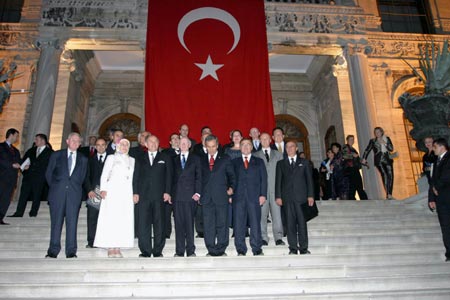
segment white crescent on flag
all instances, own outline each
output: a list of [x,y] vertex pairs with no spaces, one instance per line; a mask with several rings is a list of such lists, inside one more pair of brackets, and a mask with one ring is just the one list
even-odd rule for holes
[[186,45],[184,39],[184,35],[187,28],[194,22],[206,19],[212,19],[220,21],[224,23],[229,26],[233,33],[234,37],[234,42],[231,48],[227,54],[229,54],[235,49],[239,42],[240,38],[240,27],[238,22],[231,14],[224,10],[212,7],[204,7],[192,10],[183,16],[178,25],[178,37],[181,44],[190,54],[191,52]]

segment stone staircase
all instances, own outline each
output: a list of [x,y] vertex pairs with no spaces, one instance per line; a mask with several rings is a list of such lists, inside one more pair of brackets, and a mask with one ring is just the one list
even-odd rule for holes
[[[444,251],[437,216],[427,209],[424,195],[403,201],[318,201],[320,216],[309,223],[310,249],[313,255],[289,256],[287,246],[275,246],[272,239],[264,249],[265,257],[237,257],[231,238],[227,257],[206,257],[206,249],[202,239],[196,239],[197,258],[174,258],[174,238],[167,240],[163,258],[138,258],[139,251],[137,247],[122,251],[125,259],[106,259],[106,251],[101,249],[86,249],[86,207],[81,209],[78,234],[78,259],[66,259],[63,253],[56,259],[45,259],[49,236],[49,211],[44,203],[37,218],[6,219],[12,225],[0,227],[0,298],[5,299],[180,299],[431,299],[450,299],[450,263],[444,263]],[[12,205],[10,213],[16,208]]]

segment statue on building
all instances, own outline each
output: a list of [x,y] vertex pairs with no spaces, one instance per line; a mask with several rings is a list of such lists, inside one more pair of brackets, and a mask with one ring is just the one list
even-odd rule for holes
[[11,92],[11,87],[9,83],[9,81],[17,76],[15,73],[17,66],[15,62],[10,63],[9,68],[4,67],[4,61],[0,59],[0,113],[2,112],[3,108],[3,106],[8,99],[9,99]]

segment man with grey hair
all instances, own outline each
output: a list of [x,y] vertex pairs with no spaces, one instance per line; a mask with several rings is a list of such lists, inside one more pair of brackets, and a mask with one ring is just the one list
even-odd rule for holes
[[77,229],[79,210],[81,205],[83,185],[87,174],[88,166],[88,158],[76,152],[81,143],[81,136],[77,133],[71,132],[66,141],[68,147],[53,153],[50,158],[46,173],[46,179],[49,186],[48,201],[50,210],[51,230],[50,244],[46,256],[48,258],[56,258],[61,249],[61,237],[62,227],[65,222],[66,225],[66,242],[65,253],[67,258],[76,258],[77,248]]

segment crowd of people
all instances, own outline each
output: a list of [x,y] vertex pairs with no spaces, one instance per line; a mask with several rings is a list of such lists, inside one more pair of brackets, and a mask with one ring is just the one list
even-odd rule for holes
[[[230,144],[221,145],[209,126],[201,128],[201,143],[190,138],[188,125],[184,124],[169,137],[170,148],[161,149],[159,138],[146,131],[138,133],[138,146],[132,147],[121,130],[111,130],[109,141],[103,138],[89,137],[89,146],[81,147],[81,135],[71,132],[66,140],[67,148],[54,152],[45,134],[36,134],[33,147],[22,158],[14,145],[20,133],[14,129],[7,130],[5,142],[0,144],[1,181],[0,212],[0,224],[7,225],[4,220],[17,180],[18,170],[22,171],[23,179],[16,212],[8,217],[23,217],[28,199],[33,200],[29,216],[36,217],[42,198],[48,199],[51,222],[50,243],[46,257],[56,258],[61,250],[61,235],[63,224],[66,223],[66,236],[65,253],[67,258],[76,257],[78,217],[83,199],[101,199],[101,206],[87,205],[87,248],[106,248],[108,257],[122,257],[121,248],[132,248],[137,237],[141,257],[162,257],[166,241],[172,234],[172,214],[174,218],[176,246],[174,256],[196,256],[195,237],[203,238],[209,256],[225,256],[229,241],[229,229],[233,229],[234,243],[238,255],[243,256],[249,252],[245,239],[249,235],[249,245],[253,255],[263,255],[263,246],[270,244],[266,223],[272,222],[274,245],[285,246],[283,238],[287,236],[289,254],[309,254],[307,225],[302,212],[302,203],[312,207],[315,199],[356,199],[356,191],[361,200],[369,199],[363,187],[360,169],[368,165],[367,158],[370,152],[374,151],[374,164],[382,177],[387,199],[392,199],[394,150],[391,139],[378,126],[361,157],[354,147],[355,136],[347,135],[345,146],[334,142],[326,152],[327,157],[317,170],[293,141],[286,141],[282,127],[274,128],[271,134],[252,128],[246,139],[238,128],[230,133]],[[430,150],[424,157],[424,171],[430,181],[430,208],[438,208],[442,219],[444,242],[450,258],[449,207],[442,199],[442,193],[448,193],[448,163],[443,176],[444,184],[433,173],[433,166],[439,165],[437,157],[443,156],[448,161],[448,145],[439,140],[424,142]]]

